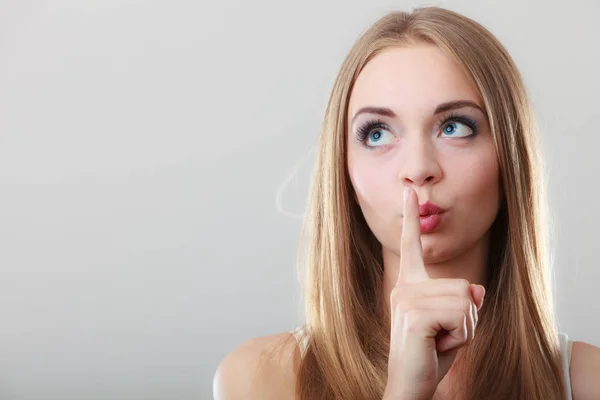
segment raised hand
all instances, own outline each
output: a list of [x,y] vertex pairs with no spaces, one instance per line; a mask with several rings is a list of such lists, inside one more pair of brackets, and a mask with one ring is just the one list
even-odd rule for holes
[[485,291],[482,286],[471,284],[466,279],[431,279],[427,273],[422,255],[420,218],[417,194],[413,189],[407,188],[405,192],[403,226],[400,248],[400,266],[398,278],[390,296],[391,316],[391,332],[388,371],[388,381],[383,399],[431,399],[439,383],[451,367],[460,348],[466,345],[473,339],[478,318],[477,312],[481,308]]

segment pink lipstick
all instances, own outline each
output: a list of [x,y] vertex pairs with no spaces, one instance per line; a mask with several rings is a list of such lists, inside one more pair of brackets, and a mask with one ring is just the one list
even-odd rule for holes
[[430,233],[436,230],[440,225],[444,216],[445,210],[435,204],[428,201],[423,204],[419,205],[420,221],[421,233]]

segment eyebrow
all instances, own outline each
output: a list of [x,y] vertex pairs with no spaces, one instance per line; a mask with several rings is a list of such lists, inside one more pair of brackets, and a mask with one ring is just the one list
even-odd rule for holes
[[[477,109],[487,116],[487,114],[482,107],[474,102],[467,100],[457,100],[439,104],[434,111],[434,115],[451,110],[460,108],[469,107]],[[352,119],[352,124],[357,116],[361,114],[367,113],[380,115],[391,118],[395,118],[397,116],[391,109],[383,107],[374,107],[370,106],[368,107],[364,107],[358,110],[354,115]]]

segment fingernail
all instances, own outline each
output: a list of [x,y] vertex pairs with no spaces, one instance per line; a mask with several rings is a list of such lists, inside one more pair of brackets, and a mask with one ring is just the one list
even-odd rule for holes
[[407,187],[404,188],[403,197],[405,203],[406,201],[408,196],[408,192],[409,188]]

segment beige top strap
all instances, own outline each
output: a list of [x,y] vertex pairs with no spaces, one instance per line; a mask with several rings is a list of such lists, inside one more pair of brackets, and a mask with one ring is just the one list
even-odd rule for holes
[[569,365],[570,365],[572,350],[573,345],[573,341],[569,340],[568,345],[568,357]]
[[563,333],[559,333],[559,337],[560,345],[562,356],[562,363],[566,393],[565,400],[573,400],[570,376],[570,366],[571,354],[572,346],[573,342],[569,340],[567,335]]

